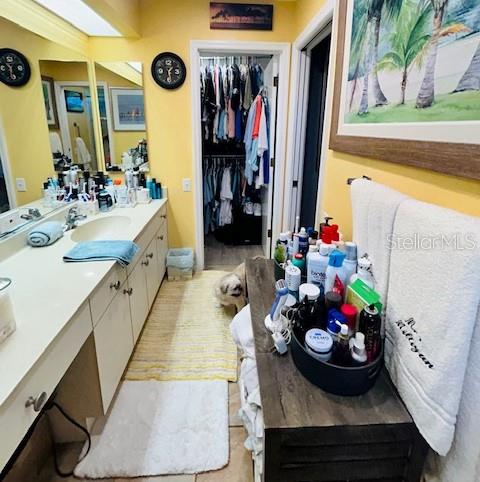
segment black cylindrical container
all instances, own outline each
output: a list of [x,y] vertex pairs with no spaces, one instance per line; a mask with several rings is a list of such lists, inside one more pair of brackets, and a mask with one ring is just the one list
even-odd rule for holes
[[381,324],[382,326],[381,317],[377,309],[374,304],[367,306],[360,312],[359,321],[359,331],[365,335],[365,346],[367,354],[367,359],[369,363],[377,358],[381,350]]
[[365,365],[356,367],[343,367],[319,360],[311,356],[306,350],[303,344],[300,340],[300,334],[294,329],[292,332],[291,351],[293,360],[300,373],[312,383],[329,393],[346,396],[355,396],[363,394],[373,387],[380,373],[383,366],[383,351],[373,363],[369,363]]

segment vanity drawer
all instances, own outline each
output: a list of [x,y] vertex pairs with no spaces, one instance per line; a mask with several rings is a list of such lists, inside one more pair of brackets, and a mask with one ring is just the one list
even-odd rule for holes
[[89,307],[87,301],[65,327],[10,396],[0,408],[0,432],[1,436],[0,451],[0,471],[5,465],[40,412],[36,412],[33,406],[26,407],[26,403],[29,397],[36,397],[44,391],[49,398],[91,332],[92,328]]
[[90,308],[91,310],[93,327],[95,327],[102,316],[104,314],[110,303],[125,281],[127,276],[126,269],[121,267],[117,262],[115,264],[105,278],[97,288],[94,293],[90,298]]

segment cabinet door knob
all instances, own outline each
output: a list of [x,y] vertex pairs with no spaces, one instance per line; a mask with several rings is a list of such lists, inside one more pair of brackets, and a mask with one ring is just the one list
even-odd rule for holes
[[166,216],[168,215],[164,214],[160,216],[162,219],[166,219],[168,217]]
[[120,280],[118,280],[118,281],[110,283],[110,289],[114,289],[117,290],[119,289],[121,284]]
[[153,251],[152,253],[146,254],[146,257],[152,259],[154,254],[153,255]]
[[33,410],[36,412],[40,411],[47,400],[48,397],[46,392],[41,392],[41,393],[36,396],[37,397],[30,396],[27,400],[25,404],[25,407],[29,408],[27,407],[33,406]]
[[165,238],[163,237],[165,236],[161,235],[157,237],[157,239],[162,240]]
[[148,259],[144,261],[143,260],[141,264],[144,266],[148,266],[149,265],[149,261]]
[[128,295],[131,296],[133,292],[133,288],[128,288],[130,289],[125,289],[124,288],[123,293]]

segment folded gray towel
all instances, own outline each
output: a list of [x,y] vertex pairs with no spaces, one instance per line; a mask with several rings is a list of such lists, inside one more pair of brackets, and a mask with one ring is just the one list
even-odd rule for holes
[[29,233],[27,237],[27,243],[33,247],[42,247],[50,245],[54,243],[63,236],[63,227],[61,223],[56,221],[50,221],[41,224],[32,229]]
[[63,260],[66,262],[81,262],[96,261],[115,260],[124,267],[130,263],[139,250],[139,247],[134,243],[130,241],[116,240],[100,240],[98,241],[91,241],[79,243],[66,254],[64,255]]

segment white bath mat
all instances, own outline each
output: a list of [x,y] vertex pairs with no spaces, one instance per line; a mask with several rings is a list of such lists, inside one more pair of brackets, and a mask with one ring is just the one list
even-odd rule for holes
[[168,382],[148,381],[125,381],[122,385],[105,427],[101,435],[92,437],[92,448],[86,458],[77,465],[75,472],[76,477],[101,478],[150,476],[169,474],[190,474],[223,468],[228,462],[229,452],[228,412],[228,383],[224,381],[172,381]]

